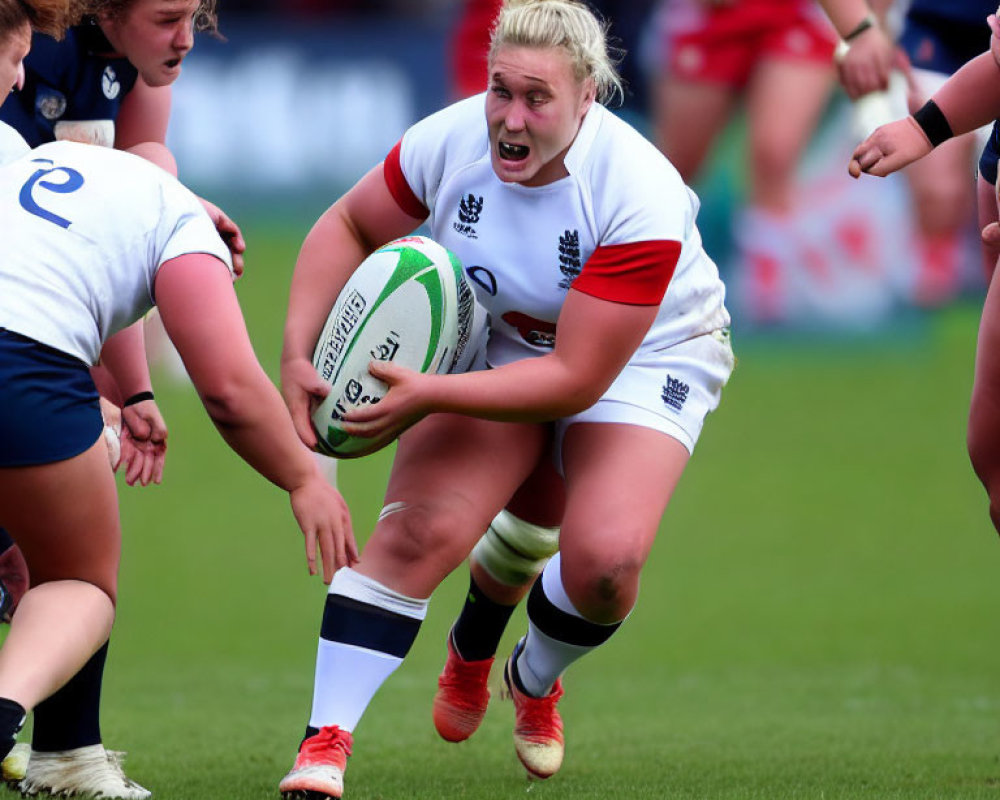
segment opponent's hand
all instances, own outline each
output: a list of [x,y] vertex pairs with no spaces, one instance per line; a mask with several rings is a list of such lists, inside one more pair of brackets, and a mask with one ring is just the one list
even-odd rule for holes
[[305,539],[305,549],[309,573],[314,576],[317,572],[317,554],[321,559],[324,584],[330,584],[335,570],[358,563],[358,552],[349,511],[346,503],[338,491],[330,485],[317,469],[315,474],[303,484],[289,492],[293,513]]
[[856,99],[870,92],[884,90],[888,87],[889,76],[896,54],[896,47],[879,25],[873,25],[855,38],[846,49],[835,59],[840,82],[851,99]]
[[205,199],[198,197],[202,204],[208,213],[220,236],[228,247],[232,256],[233,267],[235,275],[238,279],[244,272],[244,255],[246,248],[246,244],[240,229],[238,225],[216,205]]
[[858,178],[862,172],[881,177],[888,175],[904,167],[929,153],[933,149],[929,140],[913,117],[909,116],[879,127],[855,149],[848,167],[849,173],[853,178]]
[[425,389],[427,380],[434,377],[401,366],[390,361],[373,360],[369,366],[369,374],[389,385],[388,391],[379,402],[349,411],[343,421],[344,431],[350,435],[368,438],[394,438],[431,411],[427,402]]
[[167,444],[167,427],[154,399],[148,399],[125,407],[122,411],[123,426],[121,436],[122,454],[119,467],[124,467],[126,483],[131,486],[137,482],[146,487],[150,482],[160,484],[162,480]]
[[281,365],[281,392],[292,419],[293,424],[302,442],[308,447],[315,450],[318,440],[311,419],[312,410],[330,393],[330,386],[320,378],[311,362],[304,358],[284,360]]

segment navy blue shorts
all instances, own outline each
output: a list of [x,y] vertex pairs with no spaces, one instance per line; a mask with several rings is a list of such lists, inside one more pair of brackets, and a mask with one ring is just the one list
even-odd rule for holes
[[[931,14],[921,14],[911,11],[906,18],[899,43],[915,68],[951,75],[969,60],[989,50],[991,33],[983,15],[982,20],[973,23]],[[956,4],[965,0],[956,0]]]
[[0,468],[47,463],[68,459],[90,449],[102,434],[103,426],[98,394],[86,362],[0,327]]
[[986,144],[981,155],[979,163],[979,171],[983,178],[991,184],[996,185],[998,174],[998,159],[1000,159],[1000,121],[994,121],[993,126]]

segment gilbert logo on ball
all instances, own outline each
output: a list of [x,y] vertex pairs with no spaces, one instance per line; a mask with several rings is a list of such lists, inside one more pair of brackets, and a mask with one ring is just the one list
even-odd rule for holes
[[388,438],[349,437],[343,430],[341,420],[352,409],[379,402],[388,389],[385,384],[368,373],[371,360],[391,361],[425,373],[447,373],[461,361],[476,322],[474,294],[455,255],[427,237],[410,236],[386,244],[364,260],[343,287],[320,335],[312,361],[319,375],[332,389],[311,417],[323,452],[338,457],[354,457],[374,452],[392,441]]

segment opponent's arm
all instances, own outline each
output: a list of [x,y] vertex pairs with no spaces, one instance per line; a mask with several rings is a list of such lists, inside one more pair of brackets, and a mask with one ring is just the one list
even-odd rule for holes
[[169,260],[160,267],[155,280],[156,299],[164,327],[178,351],[212,421],[231,448],[264,477],[289,492],[294,513],[306,537],[306,549],[311,573],[315,572],[317,541],[322,553],[324,580],[331,580],[334,569],[355,562],[358,555],[345,502],[320,471],[315,460],[299,440],[279,394],[258,363],[249,338],[228,270],[211,255],[189,254]]

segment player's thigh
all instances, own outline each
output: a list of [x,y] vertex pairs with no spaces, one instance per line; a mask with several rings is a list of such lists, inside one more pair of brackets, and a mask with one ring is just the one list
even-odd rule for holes
[[807,60],[800,61],[779,57],[761,59],[747,87],[748,161],[752,173],[761,180],[766,180],[770,174],[776,173],[786,179],[797,165],[824,111],[834,84],[834,73],[830,64]]
[[917,160],[904,169],[904,174],[909,184],[919,227],[925,232],[949,232],[965,226],[972,214],[972,206],[975,196],[975,185],[972,179],[976,136],[970,133],[944,142],[923,158]]
[[[979,174],[976,181],[977,215],[978,225],[980,231],[1000,219],[1000,210],[998,204],[995,185]],[[991,281],[1000,252],[1000,245],[981,242],[981,250],[983,262],[983,273],[988,286]]]
[[476,541],[533,468],[545,449],[549,434],[543,425],[493,422],[459,415],[433,414],[406,432],[399,440],[386,493],[385,508],[362,554],[361,570],[414,596],[426,596],[439,581],[466,558]]
[[653,121],[656,144],[688,183],[694,181],[719,134],[727,125],[738,99],[738,90],[721,83],[693,81],[666,75],[656,85],[653,94]]
[[32,584],[65,579],[78,579],[96,584],[114,598],[120,550],[121,533],[116,485],[108,464],[107,447],[102,435],[91,447],[77,456],[60,461],[25,467],[11,467],[0,470],[0,518],[21,549],[28,563]]
[[1000,282],[995,272],[985,301],[978,334],[975,364],[975,374],[971,400],[968,436],[970,453],[979,475],[1000,473]]
[[565,488],[563,478],[556,469],[554,456],[550,445],[541,455],[530,474],[518,488],[506,507],[513,514],[520,519],[544,527],[558,527],[561,523],[565,501]]
[[575,565],[589,569],[588,564],[618,564],[620,569],[637,570],[648,556],[664,512],[690,456],[688,448],[677,439],[663,432],[640,425],[609,423],[581,423],[569,427],[564,436],[562,451],[567,497],[560,544],[564,562],[572,570]]

